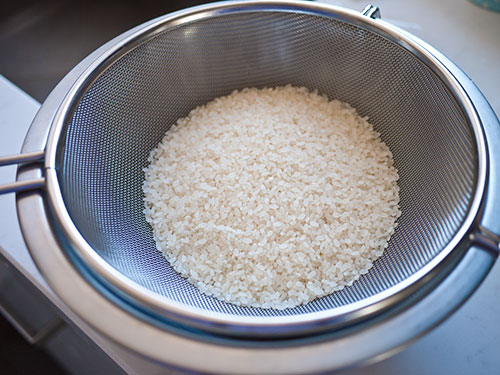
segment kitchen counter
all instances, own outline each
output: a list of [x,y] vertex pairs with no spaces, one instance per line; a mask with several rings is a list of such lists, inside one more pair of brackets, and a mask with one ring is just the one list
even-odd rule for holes
[[[397,354],[380,362],[341,373],[345,375],[380,374],[491,374],[500,372],[500,356],[498,352],[500,337],[500,325],[497,320],[500,315],[500,265],[498,261],[476,293],[455,313],[446,321],[430,333]],[[381,8],[382,18],[420,37],[445,54],[468,74],[483,92],[496,112],[500,113],[500,19],[500,13],[489,12],[464,0],[430,1],[413,1],[381,0],[373,3]],[[75,316],[52,292],[36,268],[24,244],[16,217],[14,194],[0,196],[0,254],[5,265],[15,273],[17,278],[25,280],[34,295],[49,306],[53,314],[37,327],[25,328],[25,335],[37,342],[43,340],[49,351],[61,361],[73,361],[73,370],[84,369],[91,372],[92,366],[88,360],[73,358],[70,352],[61,351],[60,344],[67,335],[61,325],[66,326],[84,336],[88,347],[95,346],[98,351],[88,357],[94,359],[94,369],[109,369],[108,373],[154,374],[174,373],[125,350],[104,338]],[[39,107],[38,103],[0,75],[0,155],[18,154],[30,123]],[[1,167],[0,172],[0,183],[12,182],[15,177],[15,167]],[[356,10],[361,10],[367,1],[324,1]]]

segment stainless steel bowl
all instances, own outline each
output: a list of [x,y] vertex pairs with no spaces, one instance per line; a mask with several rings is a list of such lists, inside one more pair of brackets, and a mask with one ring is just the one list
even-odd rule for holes
[[[26,138],[23,157],[5,160],[45,161],[19,167],[18,181],[30,180],[4,190],[18,190],[18,209],[23,233],[37,265],[61,299],[96,328],[127,347],[160,361],[199,371],[234,373],[303,373],[339,368],[388,352],[435,325],[468,297],[487,273],[498,252],[500,225],[494,221],[500,202],[494,191],[498,185],[500,168],[498,156],[488,150],[500,143],[499,122],[480,92],[460,70],[436,50],[411,35],[379,19],[371,6],[363,14],[320,4],[288,1],[223,2],[181,11],[150,21],[116,38],[88,57],[63,79],[43,105]],[[196,106],[238,88],[290,84],[311,88],[352,104],[363,115],[367,115],[393,153],[400,176],[402,218],[387,250],[370,272],[347,289],[292,309],[275,310],[238,307],[203,295],[173,271],[154,246],[151,231],[142,215],[142,171],[150,150],[159,142],[171,124]],[[193,355],[204,357],[200,363],[192,363]]]

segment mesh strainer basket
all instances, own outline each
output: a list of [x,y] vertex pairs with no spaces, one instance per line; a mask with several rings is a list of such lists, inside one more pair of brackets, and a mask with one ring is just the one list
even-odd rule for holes
[[[25,156],[24,160],[45,157],[44,178],[19,186],[32,188],[43,184],[52,226],[57,234],[62,251],[83,276],[98,289],[129,309],[158,322],[171,322],[202,331],[242,337],[302,336],[352,325],[395,307],[416,293],[439,283],[474,241],[494,250],[496,237],[478,226],[484,208],[489,164],[486,138],[476,109],[461,85],[429,47],[402,31],[369,16],[323,5],[298,2],[227,2],[183,11],[154,20],[109,43],[75,79],[50,119],[50,131],[45,151]],[[204,295],[175,272],[155,247],[152,232],[144,218],[142,186],[147,157],[175,121],[197,106],[218,97],[246,87],[273,87],[288,84],[316,89],[323,94],[349,103],[370,120],[391,150],[398,170],[402,213],[397,229],[383,255],[368,273],[350,287],[298,307],[282,310],[239,307]]]

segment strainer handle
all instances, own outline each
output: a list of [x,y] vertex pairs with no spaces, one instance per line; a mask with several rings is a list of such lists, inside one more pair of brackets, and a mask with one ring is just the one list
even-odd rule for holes
[[495,256],[500,256],[500,236],[494,233],[479,225],[470,235],[470,240],[471,238],[472,243],[487,251],[491,252]]
[[[40,178],[36,179],[22,181],[18,181],[13,183],[0,185],[0,195],[15,192],[19,192],[28,190],[32,190],[36,189],[41,188],[45,185],[45,178]],[[30,153],[15,155],[0,157],[0,167],[10,165],[23,163],[30,162],[34,162],[43,160],[45,153],[44,151],[39,151]]]

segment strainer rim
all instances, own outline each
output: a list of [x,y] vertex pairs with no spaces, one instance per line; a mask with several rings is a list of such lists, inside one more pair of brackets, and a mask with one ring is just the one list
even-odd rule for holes
[[[484,194],[487,168],[487,157],[484,136],[479,118],[470,100],[458,81],[442,61],[435,56],[434,49],[414,36],[384,21],[372,19],[354,11],[339,7],[323,4],[294,1],[230,1],[191,8],[163,16],[139,26],[126,38],[114,44],[92,62],[73,83],[53,118],[47,143],[45,164],[46,176],[46,190],[53,218],[57,223],[62,235],[86,266],[111,285],[156,312],[168,313],[164,316],[191,322],[202,322],[204,326],[223,326],[259,329],[282,327],[301,327],[313,324],[350,321],[372,312],[374,308],[381,309],[389,304],[388,300],[398,296],[404,299],[403,292],[418,282],[441,264],[467,235],[477,220]],[[478,160],[475,190],[467,213],[461,225],[450,242],[431,260],[423,267],[406,279],[383,291],[362,300],[343,306],[318,312],[311,312],[298,315],[274,316],[245,316],[209,311],[175,301],[151,291],[128,278],[115,269],[100,256],[87,242],[77,229],[66,208],[57,177],[56,160],[63,131],[71,116],[72,109],[95,79],[95,73],[108,68],[111,59],[115,61],[141,43],[172,27],[197,20],[234,12],[257,11],[298,11],[331,18],[363,27],[395,42],[424,60],[429,68],[441,78],[457,100],[473,131]]]

